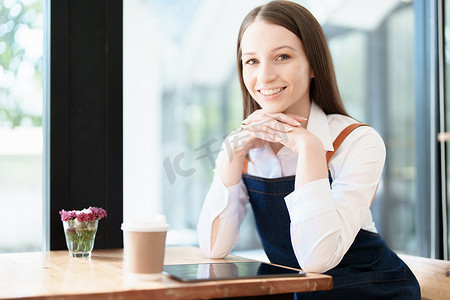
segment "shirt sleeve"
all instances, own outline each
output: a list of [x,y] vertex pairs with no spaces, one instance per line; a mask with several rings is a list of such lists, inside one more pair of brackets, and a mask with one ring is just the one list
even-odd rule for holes
[[[237,184],[231,187],[225,187],[218,174],[216,173],[210,188],[206,196],[202,208],[197,226],[197,231],[199,239],[199,246],[205,255],[212,258],[221,258],[227,256],[238,241],[239,233],[239,229],[246,215],[248,202],[248,194],[245,185],[242,180]],[[214,247],[211,250],[211,233],[213,221],[219,216],[219,224],[218,233]]]
[[291,221],[291,238],[294,252],[301,267],[305,270],[311,272],[325,272],[334,267],[339,263],[352,244],[358,232],[362,228],[381,177],[386,152],[384,143],[379,135],[372,129],[367,127],[368,130],[356,130],[349,135],[336,152],[329,165],[334,180],[330,189],[329,179],[321,179],[307,184],[295,190],[285,198]]

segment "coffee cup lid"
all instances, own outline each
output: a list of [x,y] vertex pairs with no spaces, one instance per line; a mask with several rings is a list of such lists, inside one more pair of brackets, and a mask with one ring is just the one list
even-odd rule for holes
[[137,220],[132,220],[122,223],[121,228],[123,230],[129,231],[144,232],[166,231],[170,228],[166,221],[166,217],[163,215],[154,215],[150,217]]

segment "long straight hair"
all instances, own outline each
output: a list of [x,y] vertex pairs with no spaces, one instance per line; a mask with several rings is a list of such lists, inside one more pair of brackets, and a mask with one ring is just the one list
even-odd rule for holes
[[248,92],[243,80],[243,71],[241,41],[245,30],[257,19],[284,27],[296,35],[303,44],[307,58],[314,75],[310,84],[310,99],[316,103],[326,114],[340,114],[348,116],[340,96],[330,52],[327,43],[324,33],[320,25],[313,15],[301,5],[289,1],[277,0],[257,7],[248,13],[241,25],[238,36],[237,45],[237,65],[238,73],[243,99],[243,115],[244,119],[256,110],[261,108]]

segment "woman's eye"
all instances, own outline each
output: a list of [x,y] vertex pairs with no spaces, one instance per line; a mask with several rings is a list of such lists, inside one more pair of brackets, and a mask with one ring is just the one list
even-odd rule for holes
[[280,61],[286,60],[290,58],[289,55],[286,55],[282,54],[284,55],[279,55],[277,59],[278,60],[282,60]]
[[246,64],[253,65],[257,63],[257,60],[255,59],[249,59],[251,60],[247,60]]

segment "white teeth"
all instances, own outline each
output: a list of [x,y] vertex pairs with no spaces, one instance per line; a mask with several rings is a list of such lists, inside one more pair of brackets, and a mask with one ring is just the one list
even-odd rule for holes
[[272,89],[262,90],[261,88],[260,93],[261,93],[266,96],[269,96],[277,93],[283,90],[283,88],[275,88],[277,89]]

